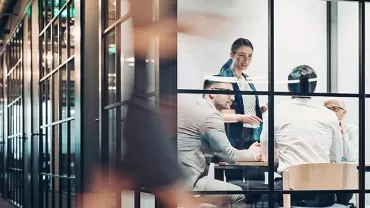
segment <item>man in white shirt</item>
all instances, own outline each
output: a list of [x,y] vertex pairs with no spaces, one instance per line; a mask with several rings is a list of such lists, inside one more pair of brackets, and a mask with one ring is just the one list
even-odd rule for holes
[[[299,96],[301,97],[293,97],[289,100],[279,104],[275,107],[274,124],[274,146],[275,160],[278,159],[279,164],[277,173],[281,174],[285,168],[295,165],[311,163],[318,163],[341,162],[343,155],[343,146],[338,119],[331,111],[323,106],[314,104],[310,97]],[[288,78],[288,87],[290,92],[299,93],[311,93],[315,91],[317,80],[317,76],[314,70],[310,66],[302,65],[293,69]],[[267,162],[268,148],[268,116],[266,115],[262,134],[261,139],[262,159]],[[320,194],[320,201],[316,200],[303,204],[295,204],[297,206],[313,206],[324,205],[333,203],[332,196],[328,196],[327,199]],[[282,179],[276,183],[276,189],[282,189]],[[296,203],[300,203],[302,201],[296,201]],[[293,205],[294,203],[294,195],[293,197]]]
[[335,98],[332,98],[325,101],[324,106],[334,112],[338,119],[341,129],[341,133],[343,138],[344,154],[344,161],[342,162],[357,162],[358,160],[358,140],[359,142],[358,135],[359,137],[358,127],[355,125],[344,122],[343,119],[347,113],[347,110],[346,105],[344,100],[339,99]]

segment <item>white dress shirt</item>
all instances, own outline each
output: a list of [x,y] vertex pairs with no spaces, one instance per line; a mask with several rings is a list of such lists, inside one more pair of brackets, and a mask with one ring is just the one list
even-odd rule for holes
[[[308,98],[295,98],[277,105],[275,109],[274,124],[274,143],[275,161],[278,159],[279,164],[278,169],[279,174],[286,168],[294,165],[312,163],[318,163],[341,162],[343,157],[343,143],[340,131],[339,121],[335,115],[328,109],[322,106],[314,104],[312,100]],[[267,150],[268,140],[268,114],[266,113],[263,124],[264,124],[263,131],[261,135],[262,158],[267,162],[268,148]]]
[[343,139],[344,153],[344,161],[347,162],[357,162],[358,160],[358,148],[359,136],[358,127],[354,125],[344,123],[344,134],[342,134]]

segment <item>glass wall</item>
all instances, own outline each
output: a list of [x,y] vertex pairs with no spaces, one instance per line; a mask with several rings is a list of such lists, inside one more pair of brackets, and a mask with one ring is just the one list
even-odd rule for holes
[[0,166],[0,192],[1,196],[5,196],[4,195],[5,186],[4,188],[5,177],[4,164],[5,166],[4,160],[5,156],[5,152],[4,145],[5,147],[4,132],[4,128],[3,130],[4,125],[3,121],[4,117],[4,88],[3,84],[4,76],[4,55],[1,55],[0,58],[0,113],[1,111],[0,118]]
[[23,99],[23,26],[21,23],[16,29],[12,37],[9,41],[6,47],[5,58],[5,74],[4,72],[5,80],[5,100],[6,118],[5,122],[6,126],[6,173],[6,198],[16,206],[24,206],[24,181],[23,177],[24,157],[24,123],[23,110],[24,112]]
[[[100,136],[102,144],[102,157],[104,164],[108,165],[106,173],[103,170],[104,178],[103,183],[112,187],[114,186],[113,176],[121,165],[124,154],[123,131],[128,102],[131,96],[134,78],[134,73],[135,59],[133,51],[132,28],[132,20],[129,11],[129,5],[127,0],[109,0],[107,1],[102,1],[102,8],[106,8],[102,12],[102,26],[103,30],[102,39],[103,46],[102,50],[101,87],[101,97],[102,115],[101,119],[102,131]],[[156,99],[157,69],[158,61],[156,57],[157,41],[153,39],[153,43],[146,61],[148,65],[149,77],[148,97],[154,102]],[[127,200],[116,199],[111,202],[116,204],[116,206],[129,206]],[[113,187],[112,193],[113,198],[121,196],[121,190],[117,190],[115,195]],[[124,194],[127,199],[131,195]]]
[[40,23],[39,42],[39,50],[40,54],[39,67],[40,78],[39,82],[40,94],[39,100],[40,106],[40,148],[39,152],[40,162],[40,185],[41,189],[40,196],[40,204],[44,207],[71,207],[75,206],[75,154],[76,147],[75,100],[75,43],[74,34],[75,17],[74,0],[62,0],[58,1],[46,0],[39,0]]
[[[328,115],[335,124],[335,131],[325,127],[324,132],[336,132],[346,148],[339,151],[349,151],[354,158],[344,157],[337,161],[354,164],[354,169],[359,164],[360,142],[363,138],[365,108],[364,97],[365,83],[360,76],[365,68],[361,63],[364,59],[361,49],[361,44],[365,38],[361,32],[367,28],[360,20],[361,14],[369,16],[361,10],[361,3],[354,1],[304,1],[284,0],[274,1],[236,0],[226,3],[220,0],[211,1],[177,0],[178,22],[182,23],[187,21],[185,13],[189,11],[222,17],[225,21],[213,27],[208,24],[207,19],[197,18],[195,25],[202,25],[212,33],[206,36],[183,33],[178,34],[177,49],[178,135],[179,159],[185,168],[189,165],[183,157],[184,151],[179,148],[190,144],[184,133],[184,121],[194,114],[204,115],[207,110],[198,108],[207,96],[212,103],[214,97],[230,96],[235,100],[231,110],[221,111],[227,137],[232,146],[240,150],[247,149],[255,142],[262,143],[261,139],[266,138],[265,144],[272,142],[280,155],[275,153],[270,147],[265,153],[265,159],[246,162],[240,159],[237,164],[225,164],[225,160],[216,157],[209,169],[202,170],[208,179],[216,179],[236,185],[229,187],[226,191],[235,191],[240,190],[240,194],[246,194],[248,204],[267,205],[270,199],[277,200],[276,195],[283,186],[277,188],[275,179],[283,176],[282,166],[286,158],[281,139],[297,134],[291,146],[297,145],[299,152],[307,152],[315,145],[305,148],[299,139],[314,133],[318,127],[309,122],[319,120],[320,113],[315,114],[312,108],[316,108]],[[311,93],[296,93],[289,90],[288,85],[293,83],[288,77],[295,67],[306,65],[312,68],[317,76],[315,90]],[[239,71],[244,74],[245,85],[237,78],[232,93],[224,89],[218,89],[216,94],[205,91],[203,84],[207,76],[220,74],[227,77],[237,77]],[[262,121],[258,130],[244,126],[248,119],[239,119],[251,115],[258,116]],[[347,194],[359,192],[359,182],[357,176],[354,180],[347,175],[342,179],[354,185],[346,188]],[[206,188],[199,190],[195,184],[191,184],[196,192],[209,191],[205,195],[221,195],[216,191],[225,191],[225,185],[215,186],[212,190]],[[234,51],[231,44],[239,38],[249,39],[250,43],[243,43],[244,48]],[[302,98],[308,102],[299,108],[288,108],[289,104],[296,101]],[[332,188],[316,184],[305,190],[328,190]],[[214,151],[211,146],[201,144],[200,151]],[[274,155],[276,163],[267,163],[268,155]],[[274,196],[257,192],[273,190]],[[282,129],[290,129],[288,135],[282,135]],[[349,203],[356,203],[355,197],[350,197]],[[290,156],[299,161],[298,153]],[[230,58],[234,58],[229,65],[225,65]],[[332,104],[328,104],[327,100],[337,100]],[[281,126],[287,120],[292,123]],[[312,127],[312,132],[303,133]],[[331,145],[334,136],[328,139]],[[268,178],[270,173],[275,173],[273,177]],[[291,165],[306,163],[301,161]],[[325,161],[330,164],[328,155]],[[323,146],[323,138],[319,143]],[[230,121],[231,116],[236,120]],[[316,160],[317,163],[325,160]]]

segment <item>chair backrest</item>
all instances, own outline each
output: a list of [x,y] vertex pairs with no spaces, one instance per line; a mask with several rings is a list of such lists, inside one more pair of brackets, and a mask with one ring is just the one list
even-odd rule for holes
[[315,164],[305,164],[293,166],[285,169],[283,173],[284,190],[344,190],[358,189],[358,177],[357,164],[341,163],[317,163]]

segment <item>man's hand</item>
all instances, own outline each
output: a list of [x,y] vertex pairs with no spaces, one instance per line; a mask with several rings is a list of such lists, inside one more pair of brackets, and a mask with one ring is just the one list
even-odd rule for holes
[[267,103],[263,105],[262,104],[261,108],[260,108],[262,113],[265,113],[268,109],[268,104]]
[[250,146],[248,150],[250,150],[254,152],[256,156],[255,160],[258,161],[260,161],[262,157],[261,149],[260,144],[261,143],[256,142],[254,143]]
[[240,115],[237,120],[239,122],[245,123],[253,125],[259,125],[262,120],[258,117],[254,115]]
[[344,125],[342,121],[340,121],[339,125],[340,123],[340,126],[341,134],[345,134],[345,130]]

